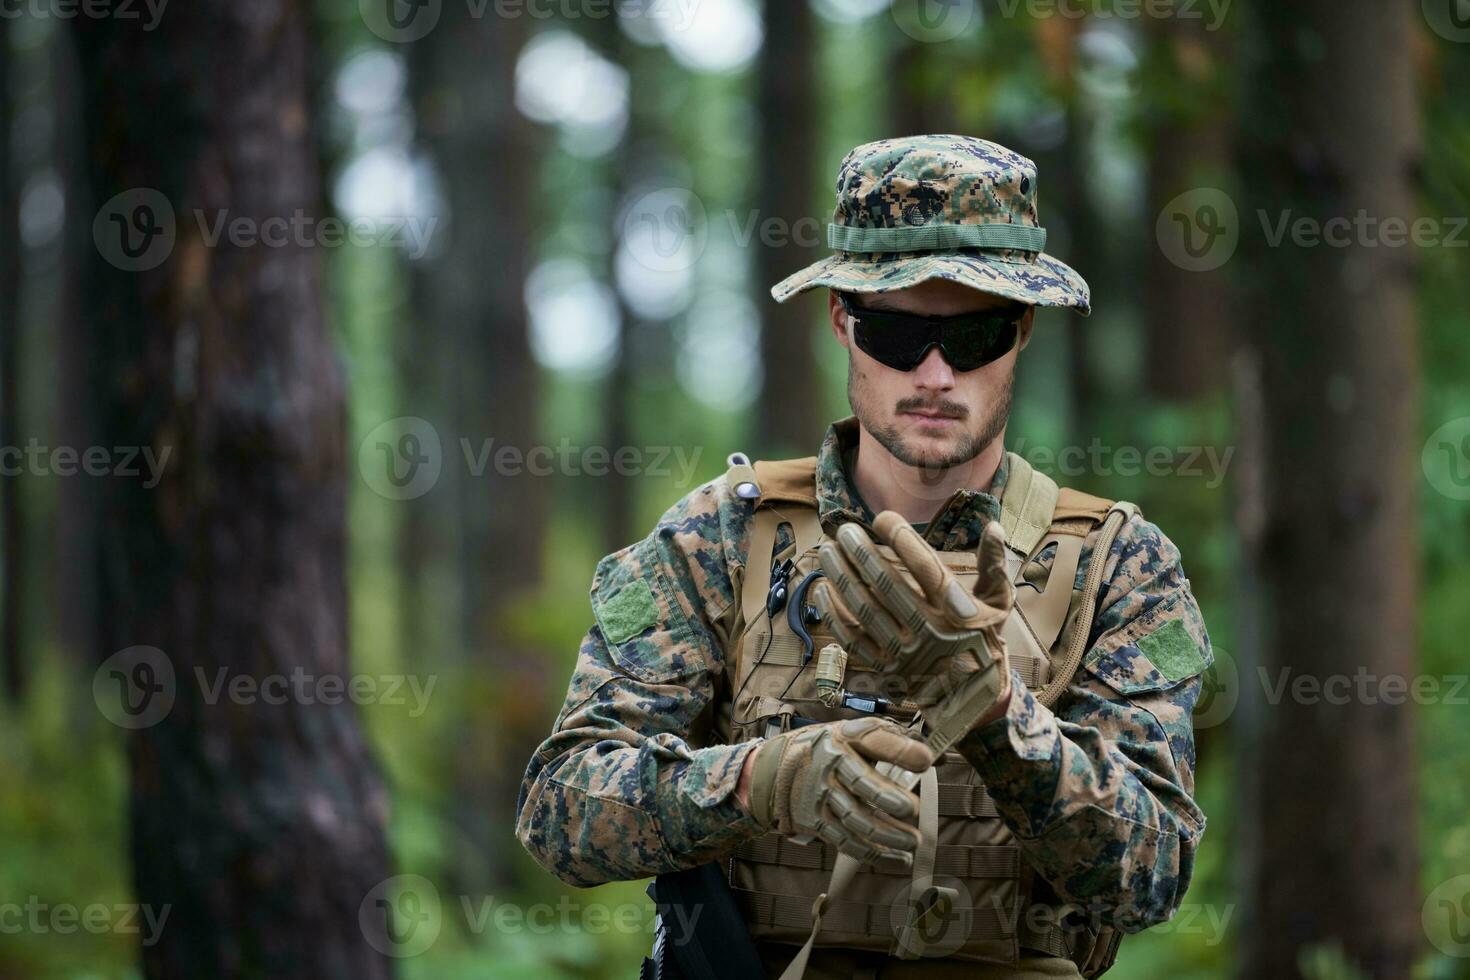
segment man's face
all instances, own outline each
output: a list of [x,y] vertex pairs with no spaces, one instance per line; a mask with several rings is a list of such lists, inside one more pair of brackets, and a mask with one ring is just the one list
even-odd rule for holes
[[[848,397],[859,423],[899,461],[907,465],[929,469],[949,468],[970,461],[1003,432],[1008,418],[1017,352],[1029,340],[1034,311],[1027,309],[1015,347],[999,359],[969,372],[957,372],[945,361],[938,348],[931,349],[917,368],[906,372],[886,366],[862,351],[853,340],[850,320],[834,292],[829,297],[829,313],[833,332],[849,353]],[[903,290],[879,294],[850,294],[858,307],[922,315],[950,316],[1012,307],[1014,302],[946,280],[931,280]]]

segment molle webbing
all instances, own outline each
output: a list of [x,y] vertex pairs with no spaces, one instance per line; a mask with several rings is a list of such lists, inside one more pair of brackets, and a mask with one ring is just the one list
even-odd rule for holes
[[[958,879],[972,893],[970,929],[954,956],[959,959],[1014,963],[1021,947],[1075,960],[1091,978],[1110,965],[1117,939],[1110,929],[1099,935],[1026,920],[1034,875],[971,764],[951,750],[920,779],[919,803],[924,845],[912,871],[882,863],[864,867],[819,841],[799,844],[774,832],[742,843],[730,858],[730,882],[756,939],[802,945],[783,978],[801,977],[815,945],[868,950],[908,959],[926,956],[926,930],[953,906],[936,904],[896,922],[892,895],[906,877],[960,899],[963,895],[938,883]],[[1012,667],[1041,704],[1055,705],[1080,667],[1112,541],[1135,508],[1064,488],[1011,453],[1000,515],[1008,550],[1007,568],[1016,584],[1016,604],[1003,630]],[[815,548],[825,537],[817,515],[816,457],[782,461],[757,461],[743,472],[760,486],[741,588],[741,614],[733,649],[732,738],[737,741],[791,725],[798,715],[817,721],[853,716],[851,712],[816,700],[815,667],[783,616],[765,616],[775,545],[784,524],[795,539],[793,582],[816,567]],[[977,576],[974,552],[940,552],[942,560],[967,584]],[[1083,541],[1101,525],[1085,575],[1079,575]],[[810,629],[817,648],[832,640],[819,623]],[[1051,566],[1043,578],[1031,564],[1049,554]],[[850,681],[874,675],[849,668]]]

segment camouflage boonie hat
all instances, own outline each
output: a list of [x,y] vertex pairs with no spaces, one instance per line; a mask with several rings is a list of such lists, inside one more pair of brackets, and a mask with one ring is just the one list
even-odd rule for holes
[[903,289],[930,279],[945,279],[1031,305],[1075,308],[1084,315],[1090,313],[1090,289],[1080,275],[1068,265],[1044,253],[1046,233],[1037,220],[1037,171],[1034,162],[997,144],[969,136],[933,135],[883,140],[856,147],[843,159],[836,182],[837,202],[827,240],[836,253],[774,285],[770,294],[780,302],[813,287],[879,293]]

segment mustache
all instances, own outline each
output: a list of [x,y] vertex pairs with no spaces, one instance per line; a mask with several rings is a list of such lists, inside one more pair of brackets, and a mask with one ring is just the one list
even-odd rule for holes
[[961,420],[965,419],[969,413],[969,408],[961,403],[940,399],[928,399],[916,397],[904,399],[897,403],[895,412],[899,413],[919,411],[945,416]]

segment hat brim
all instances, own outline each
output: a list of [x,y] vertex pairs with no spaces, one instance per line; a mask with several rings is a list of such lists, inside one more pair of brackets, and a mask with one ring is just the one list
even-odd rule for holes
[[884,261],[865,261],[840,254],[825,258],[781,281],[771,289],[771,296],[779,303],[807,290],[820,287],[867,293],[882,293],[905,289],[931,279],[950,280],[990,294],[1036,306],[1072,308],[1085,316],[1090,315],[1090,289],[1084,279],[1068,265],[1046,254],[1038,255],[1035,262],[1017,262],[977,251],[915,254]]

